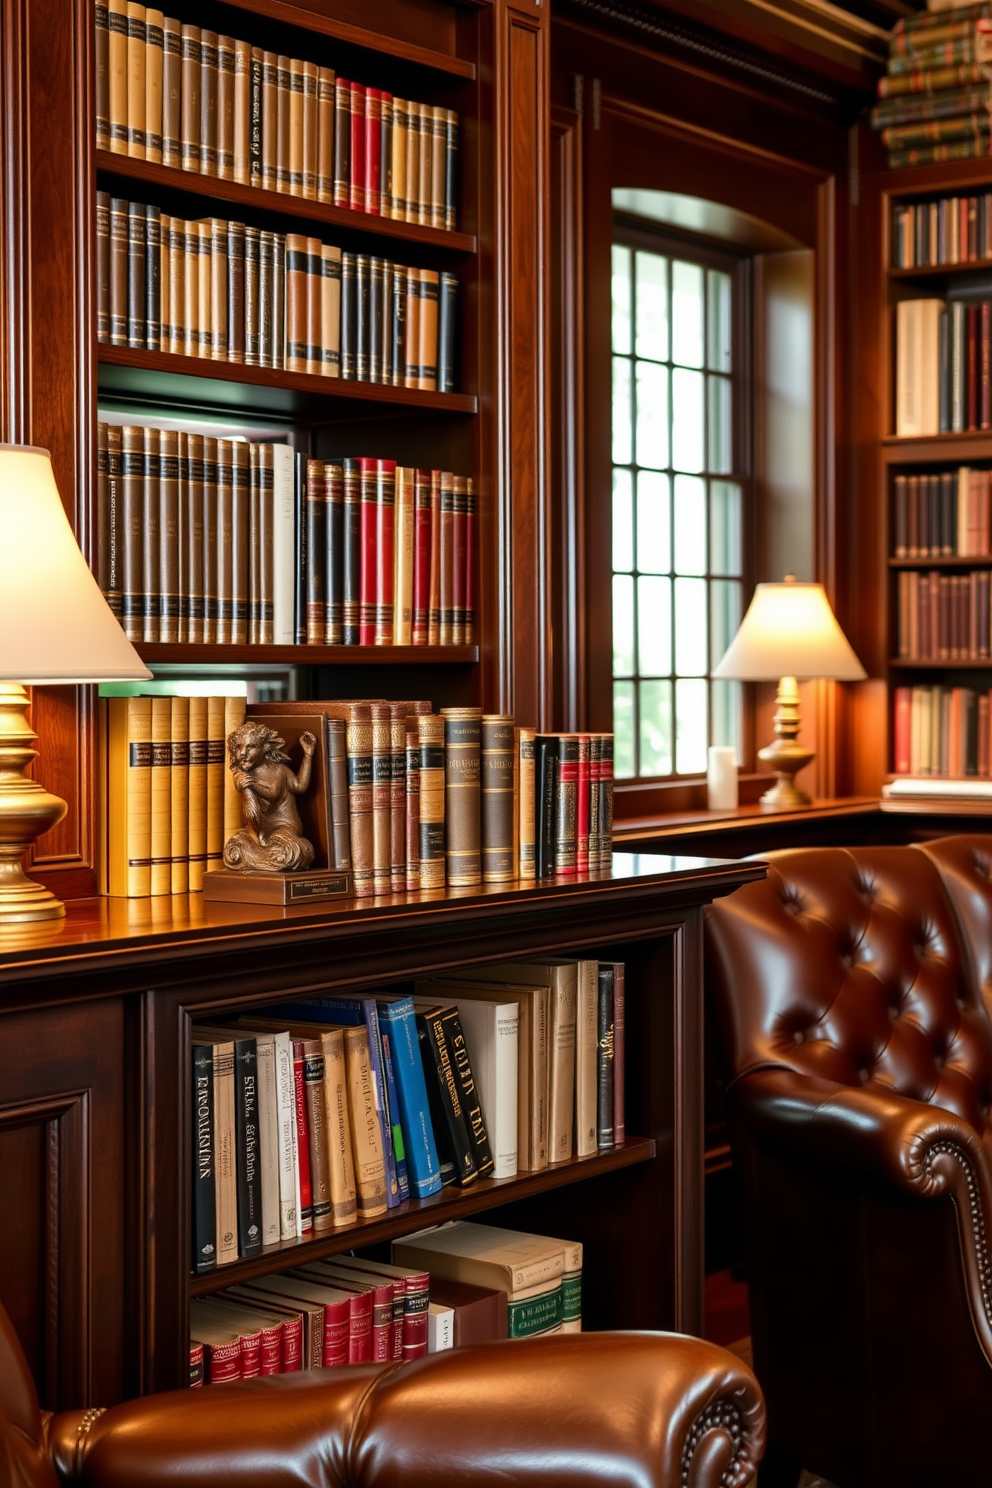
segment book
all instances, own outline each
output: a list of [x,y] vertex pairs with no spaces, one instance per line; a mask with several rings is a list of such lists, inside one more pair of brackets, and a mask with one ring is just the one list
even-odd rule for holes
[[405,1153],[410,1175],[410,1186],[413,1197],[424,1198],[441,1189],[439,1158],[428,1103],[424,1067],[421,1059],[413,999],[408,995],[377,998],[378,1013],[385,1056],[389,1058],[396,1087]]
[[444,724],[445,814],[445,845],[446,881],[453,886],[473,885],[482,882],[480,757],[482,709],[476,707],[442,708]]
[[419,1040],[429,1100],[433,1113],[432,1122],[442,1164],[446,1156],[451,1165],[453,1181],[464,1187],[471,1186],[479,1176],[467,1115],[463,1103],[461,1083],[456,1072],[454,1054],[447,1037],[444,1006],[417,998],[414,1003]]
[[614,1076],[614,967],[612,963],[599,963],[597,1016],[598,1054],[597,1079],[597,1146],[600,1151],[611,1149],[615,1143]]
[[512,715],[482,714],[481,725],[480,778],[482,879],[483,883],[499,883],[513,881],[517,876],[517,864],[514,851],[514,827],[517,802],[515,783],[515,729]]
[[463,1029],[458,1007],[454,1004],[443,1007],[441,1014],[444,1036],[458,1088],[462,1110],[464,1114],[475,1168],[480,1179],[494,1176],[494,1162],[486,1118],[479,1087],[474,1074],[470,1048]]
[[430,1275],[418,1261],[407,1264],[396,1264],[350,1255],[336,1258],[339,1265],[364,1276],[386,1278],[396,1285],[397,1293],[402,1286],[402,1357],[405,1361],[426,1355],[428,1333],[427,1320],[431,1281]]
[[108,891],[112,896],[141,897],[151,893],[151,795],[152,727],[151,697],[112,697],[107,700],[107,753],[106,792],[108,831],[107,872]]
[[237,1261],[239,1251],[238,1186],[236,1143],[235,1053],[233,1039],[224,1035],[194,1028],[191,1042],[194,1048],[199,1044],[208,1045],[211,1051],[213,1088],[213,1152],[216,1214],[217,1266]]
[[560,1330],[563,1312],[562,1282],[565,1266],[565,1244],[557,1239],[461,1221],[406,1236],[393,1242],[393,1259],[401,1263],[421,1262],[433,1276],[499,1289],[507,1294],[507,1334],[509,1338],[529,1337]]
[[460,998],[455,992],[451,1001],[457,1009],[468,1045],[473,1071],[486,1121],[493,1157],[492,1178],[516,1177],[518,1162],[517,1109],[520,1007],[515,1001]]
[[939,424],[938,332],[943,301],[934,298],[899,301],[896,312],[896,398],[895,433],[904,438],[938,433]]
[[193,1268],[199,1275],[214,1270],[217,1262],[216,1225],[216,1181],[214,1154],[213,1047],[205,1043],[192,1045],[192,1115],[191,1120],[192,1142],[192,1200],[191,1204]]

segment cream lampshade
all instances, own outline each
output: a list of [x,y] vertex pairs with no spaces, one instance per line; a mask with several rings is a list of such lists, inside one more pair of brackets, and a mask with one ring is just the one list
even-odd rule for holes
[[0,443],[0,924],[59,918],[66,912],[58,898],[23,874],[22,859],[29,844],[63,818],[67,805],[25,772],[38,753],[32,746],[36,736],[25,721],[29,702],[24,683],[71,683],[150,678],[152,674],[142,663],[107,604],[78,547],[61,502],[47,449]]
[[861,680],[867,676],[832,612],[822,584],[799,583],[789,574],[783,583],[757,584],[752,601],[734,638],[713,674],[714,678],[747,681],[778,680],[775,742],[760,751],[758,757],[777,773],[777,784],[760,798],[762,804],[773,809],[809,805],[810,797],[795,786],[794,775],[814,758],[814,753],[796,742],[800,725],[797,681],[810,679]]

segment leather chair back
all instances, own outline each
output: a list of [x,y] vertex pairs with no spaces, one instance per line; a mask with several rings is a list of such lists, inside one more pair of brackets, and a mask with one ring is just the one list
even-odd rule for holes
[[44,1424],[32,1378],[12,1324],[4,1310],[0,1307],[0,1484],[10,1488],[57,1488],[57,1478],[41,1434]]

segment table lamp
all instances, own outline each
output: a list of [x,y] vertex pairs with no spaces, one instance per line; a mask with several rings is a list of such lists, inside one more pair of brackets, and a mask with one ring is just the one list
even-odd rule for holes
[[81,554],[61,502],[47,449],[0,443],[0,927],[12,923],[56,919],[65,915],[64,906],[53,894],[24,875],[22,861],[26,848],[63,818],[68,806],[26,773],[39,752],[31,747],[37,737],[26,721],[29,699],[24,684],[78,683],[152,677],[125,636]]
[[789,574],[783,583],[759,583],[736,635],[712,675],[716,679],[778,682],[775,721],[775,742],[759,751],[758,758],[776,772],[777,783],[761,797],[761,805],[775,810],[810,805],[810,796],[795,786],[794,775],[812,761],[816,753],[797,743],[800,721],[798,679],[863,680],[866,674],[835,618],[822,584],[798,582]]

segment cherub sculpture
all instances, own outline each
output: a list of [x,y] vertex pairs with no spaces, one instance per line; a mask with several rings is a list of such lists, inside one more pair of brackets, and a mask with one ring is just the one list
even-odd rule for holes
[[310,785],[312,756],[316,743],[313,733],[305,732],[299,738],[304,757],[297,774],[292,770],[284,741],[276,731],[261,723],[248,721],[228,737],[229,764],[236,787],[241,796],[244,827],[229,838],[224,849],[223,860],[226,867],[238,871],[292,872],[309,869],[314,859],[314,847],[302,834],[302,824],[294,797],[305,794]]

